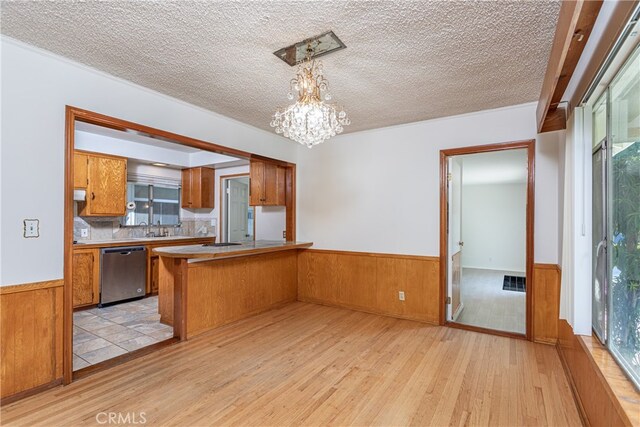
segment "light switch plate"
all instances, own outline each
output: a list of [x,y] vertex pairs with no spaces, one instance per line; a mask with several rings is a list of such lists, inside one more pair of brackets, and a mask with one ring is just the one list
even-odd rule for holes
[[37,219],[25,219],[24,222],[24,237],[27,238],[35,238],[39,237],[39,220]]
[[88,237],[89,233],[89,230],[86,228],[82,228],[80,231],[81,238],[82,237],[84,238]]

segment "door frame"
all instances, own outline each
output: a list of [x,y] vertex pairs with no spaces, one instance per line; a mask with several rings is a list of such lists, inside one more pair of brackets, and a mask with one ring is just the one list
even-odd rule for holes
[[[440,274],[440,295],[439,316],[440,324],[457,328],[500,335],[532,340],[533,334],[533,312],[534,308],[533,293],[534,221],[535,171],[535,139],[525,140],[440,150],[440,260],[439,264]],[[520,334],[461,324],[447,321],[446,316],[447,293],[448,241],[447,223],[448,219],[448,187],[447,183],[448,163],[448,158],[452,156],[510,150],[515,149],[527,149],[527,160],[528,170],[527,174],[526,217],[526,280],[527,284],[526,293],[526,332],[524,336]]]
[[[220,187],[219,185],[220,192],[220,200],[219,229],[221,233],[223,229],[223,214],[224,210],[223,207],[225,206],[223,202],[224,201],[223,184],[225,180],[233,178],[244,177],[250,177],[250,173],[236,173],[238,174],[220,175]],[[255,229],[256,231],[256,206],[253,206],[254,210],[253,229],[253,240],[256,241]]]
[[[64,221],[63,320],[62,349],[63,384],[69,384],[74,380],[73,367],[73,288],[72,278],[74,202],[73,197],[74,179],[75,121],[83,122],[122,131],[133,130],[164,139],[168,139],[178,144],[211,152],[233,156],[249,160],[256,159],[276,164],[285,168],[286,183],[285,188],[286,214],[285,232],[288,241],[296,241],[296,164],[259,155],[151,127],[72,106],[65,105],[65,155],[64,166],[65,170],[64,187]],[[145,352],[135,353],[129,353],[112,359],[113,363],[104,364],[109,367],[135,357],[142,356]],[[175,293],[174,298],[181,302],[183,296]],[[183,294],[187,289],[182,289]]]

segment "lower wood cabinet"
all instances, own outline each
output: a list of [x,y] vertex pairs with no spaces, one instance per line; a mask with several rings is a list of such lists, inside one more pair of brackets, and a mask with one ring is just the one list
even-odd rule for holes
[[[100,248],[73,249],[72,275],[73,287],[73,308],[84,307],[98,304],[100,300]],[[147,251],[147,270],[146,295],[158,294],[159,288],[159,257],[153,254],[153,249],[157,247],[211,243],[215,242],[215,237],[203,237],[186,240],[159,242],[155,241],[151,244],[145,244]]]
[[73,272],[72,276],[73,292],[73,307],[79,307],[98,304],[99,300],[100,278],[100,266],[99,249],[80,249],[73,252]]

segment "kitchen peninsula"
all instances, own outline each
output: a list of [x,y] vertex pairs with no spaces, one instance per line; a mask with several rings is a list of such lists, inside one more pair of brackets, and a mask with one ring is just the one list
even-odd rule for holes
[[220,326],[296,300],[297,296],[297,251],[312,246],[309,242],[256,241],[227,246],[195,245],[156,248],[153,252],[160,257],[159,274],[159,311],[161,315],[161,322],[174,327],[174,336],[183,340]]

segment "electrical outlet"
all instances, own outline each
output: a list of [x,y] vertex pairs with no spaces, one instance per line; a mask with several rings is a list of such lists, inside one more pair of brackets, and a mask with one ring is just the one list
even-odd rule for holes
[[86,228],[84,228],[80,230],[80,234],[82,236],[80,237],[87,238],[89,234],[89,230]]
[[283,230],[282,236],[284,240],[285,238],[286,240],[286,230]]
[[398,297],[400,301],[405,301],[405,292],[403,291],[399,291],[398,293]]
[[27,238],[35,238],[39,237],[39,220],[37,219],[26,219],[23,221],[24,225],[24,237]]

